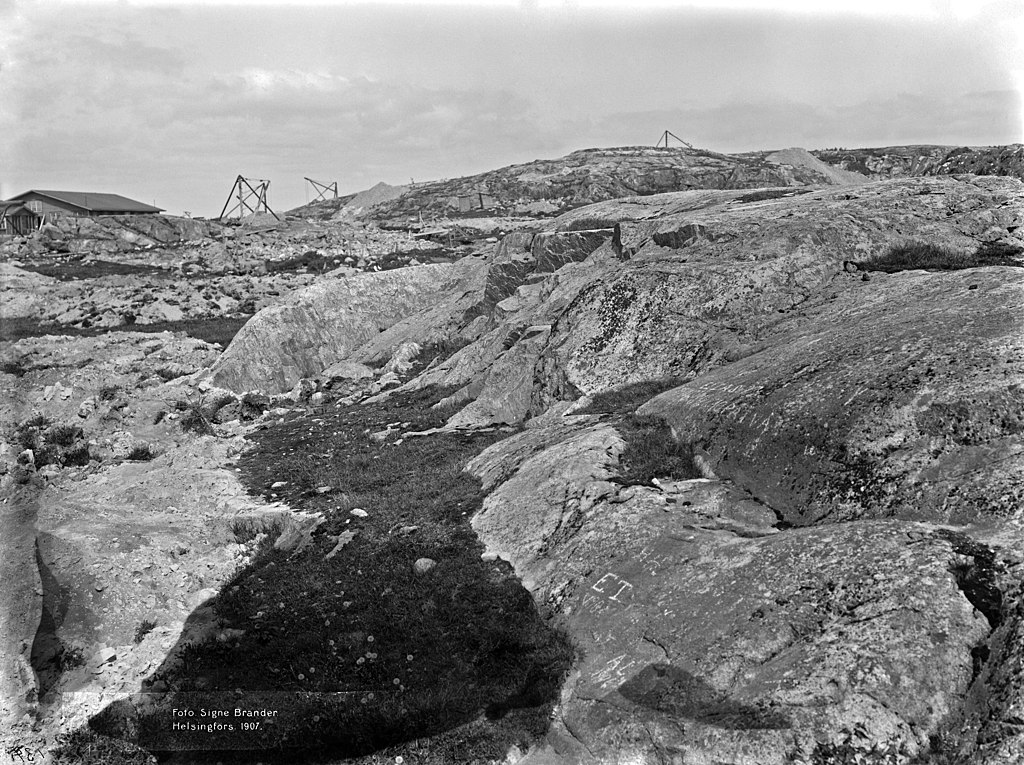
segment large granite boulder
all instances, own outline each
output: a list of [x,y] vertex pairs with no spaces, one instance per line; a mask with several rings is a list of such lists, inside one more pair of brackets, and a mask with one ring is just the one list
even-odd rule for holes
[[280,393],[291,389],[301,378],[314,376],[331,365],[350,356],[356,349],[405,318],[431,306],[446,296],[459,292],[463,281],[472,271],[472,263],[427,265],[363,275],[342,279],[324,279],[300,292],[286,303],[265,309],[252,318],[236,336],[212,370],[211,381],[216,386],[239,392],[256,389],[269,393]]

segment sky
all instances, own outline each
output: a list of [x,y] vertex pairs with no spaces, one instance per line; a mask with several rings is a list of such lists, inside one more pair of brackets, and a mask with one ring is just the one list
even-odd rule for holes
[[33,188],[117,193],[182,214],[218,216],[238,175],[271,181],[268,201],[276,210],[288,210],[312,198],[306,176],[351,193],[383,181],[392,184],[456,177],[590,147],[653,145],[666,129],[699,147],[725,152],[787,148],[863,147],[911,144],[990,145],[1024,141],[1024,6],[1019,0],[838,0],[810,3],[791,0],[631,0],[447,0],[180,2],[169,0],[0,0],[0,200]]

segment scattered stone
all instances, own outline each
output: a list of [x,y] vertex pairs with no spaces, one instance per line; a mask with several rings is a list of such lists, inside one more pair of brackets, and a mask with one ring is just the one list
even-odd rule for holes
[[416,560],[413,566],[414,573],[418,575],[422,575],[427,573],[436,567],[437,563],[435,560],[423,557]]
[[368,517],[368,512],[360,508],[354,508],[350,510],[350,515],[361,518],[364,518]]
[[344,547],[354,539],[356,535],[355,532],[346,531],[336,536],[331,536],[328,538],[335,542],[335,545],[329,553],[325,556],[325,560],[329,560],[336,556]]

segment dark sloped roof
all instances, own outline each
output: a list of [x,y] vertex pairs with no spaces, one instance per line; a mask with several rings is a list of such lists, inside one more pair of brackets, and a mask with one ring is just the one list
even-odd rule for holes
[[116,194],[84,192],[40,190],[34,189],[12,197],[10,201],[16,201],[30,194],[34,194],[46,197],[69,204],[90,212],[161,212],[162,208],[154,207]]
[[0,201],[0,215],[5,213],[10,214],[20,211],[24,211],[26,213],[35,215],[25,206],[23,202],[17,201]]

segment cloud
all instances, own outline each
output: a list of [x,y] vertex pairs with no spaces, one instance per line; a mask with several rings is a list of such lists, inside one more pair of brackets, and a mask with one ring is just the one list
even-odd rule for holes
[[350,192],[377,182],[461,175],[590,146],[653,143],[665,128],[696,144],[726,151],[802,145],[819,146],[914,142],[971,143],[1020,140],[1020,102],[1001,50],[1005,33],[986,16],[954,25],[937,18],[883,22],[859,18],[683,10],[550,13],[546,2],[534,14],[512,0],[504,10],[392,7],[367,4],[325,9],[292,5],[246,9],[196,4],[169,6],[0,2],[0,73],[0,181],[21,188],[46,186],[106,190],[157,200],[170,209],[217,211],[235,174],[272,178],[283,204],[302,202],[302,175],[336,180]]
[[1010,90],[950,94],[945,99],[906,93],[839,106],[824,106],[789,100],[750,102],[736,101],[705,107],[625,112],[593,120],[567,124],[565,128],[585,137],[584,143],[603,146],[614,135],[635,134],[637,143],[653,143],[662,130],[668,129],[697,146],[723,151],[742,151],[800,146],[813,149],[837,146],[857,147],[923,143],[950,144],[996,144],[1016,142],[1022,134],[1020,93]]

